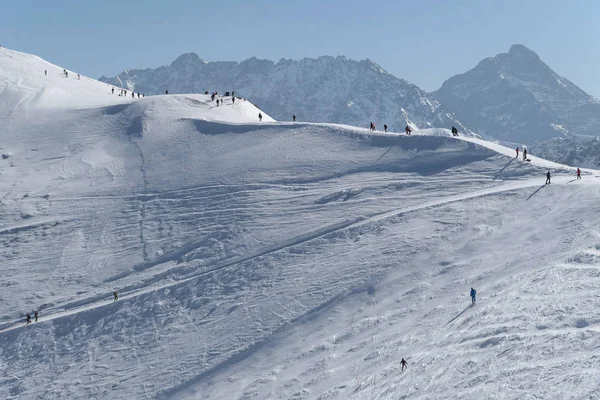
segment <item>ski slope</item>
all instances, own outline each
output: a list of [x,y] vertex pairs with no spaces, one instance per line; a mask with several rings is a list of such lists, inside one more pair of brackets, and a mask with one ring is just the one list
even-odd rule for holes
[[[453,137],[443,129],[419,131],[410,136],[331,124],[278,123],[244,100],[218,107],[205,95],[171,95],[131,99],[110,94],[111,87],[88,78],[60,77],[61,69],[38,58],[2,48],[0,54],[1,152],[9,157],[0,160],[0,239],[2,243],[0,285],[0,399],[292,399],[593,398],[598,389],[594,349],[600,345],[600,326],[595,313],[600,285],[599,172],[587,169],[579,182],[571,169],[532,156],[530,163],[514,158],[514,150],[481,139]],[[39,310],[39,322],[25,326],[25,313]],[[470,307],[469,288],[478,289],[478,304]],[[544,185],[547,169],[553,171],[552,185]],[[400,358],[408,360],[408,370],[400,372]],[[118,290],[120,299],[114,303],[111,291]]]

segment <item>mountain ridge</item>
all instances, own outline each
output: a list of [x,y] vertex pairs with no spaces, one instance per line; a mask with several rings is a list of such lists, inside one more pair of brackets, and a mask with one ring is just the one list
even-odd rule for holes
[[469,122],[479,133],[499,139],[526,142],[538,142],[561,136],[567,133],[588,135],[596,131],[600,126],[600,101],[587,93],[566,78],[560,76],[541,60],[538,54],[521,44],[512,45],[507,53],[502,53],[484,59],[469,71],[454,76],[445,81],[439,89],[431,93],[435,98],[455,113],[458,118]]
[[474,135],[473,131],[435,99],[417,86],[403,79],[394,76],[369,58],[357,61],[343,56],[325,56],[295,60],[282,58],[277,62],[253,57],[239,62],[233,61],[206,62],[195,53],[184,53],[169,65],[153,69],[137,69],[127,70],[114,77],[100,77],[101,81],[148,94],[177,93],[195,93],[216,90],[220,92],[231,91],[250,100],[279,120],[290,120],[293,114],[304,121],[339,123],[365,127],[373,120],[381,129],[385,123],[391,130],[402,131],[407,124],[414,129],[457,127],[463,134]]

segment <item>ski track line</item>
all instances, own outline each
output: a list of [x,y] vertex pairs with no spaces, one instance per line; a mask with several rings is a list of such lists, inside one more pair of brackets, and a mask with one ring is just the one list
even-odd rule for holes
[[[322,227],[260,249],[218,264],[189,277],[160,285],[152,286],[148,284],[139,289],[131,288],[132,292],[127,294],[119,295],[119,301],[137,297],[142,295],[188,282],[240,263],[273,253],[277,251],[315,239],[348,228],[362,226],[368,223],[378,222],[385,219],[415,211],[444,205],[459,201],[520,189],[539,186],[539,179],[532,179],[497,186],[464,194],[450,196],[410,207],[374,214],[370,216],[361,216],[348,220]],[[72,308],[40,318],[37,322],[49,321],[76,314],[85,311],[107,306],[113,303],[111,293],[93,296],[87,299],[77,300],[71,303],[76,305]],[[1,333],[27,326],[20,321],[12,321],[12,326],[0,329]],[[110,300],[98,301],[109,296]],[[69,302],[62,307],[69,307]]]

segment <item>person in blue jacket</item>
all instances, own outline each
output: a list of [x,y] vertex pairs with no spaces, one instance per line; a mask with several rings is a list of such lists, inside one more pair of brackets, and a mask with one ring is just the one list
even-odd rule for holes
[[470,295],[472,300],[472,304],[474,304],[476,301],[476,290],[473,288],[471,288]]

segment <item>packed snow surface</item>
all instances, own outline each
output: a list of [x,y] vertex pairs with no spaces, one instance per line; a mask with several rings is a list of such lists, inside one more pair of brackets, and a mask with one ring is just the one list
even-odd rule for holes
[[[596,170],[586,170],[579,181],[572,170],[532,156],[530,162],[515,157],[514,150],[478,139],[453,137],[444,129],[417,131],[410,136],[329,124],[278,123],[267,116],[258,122],[258,109],[242,99],[218,107],[205,95],[156,96],[130,100],[111,93],[111,86],[69,73],[36,57],[2,49],[0,55],[1,152],[0,169],[0,239],[2,243],[0,285],[0,399],[427,399],[466,398],[507,399],[544,398],[569,399],[595,398],[598,389],[596,349],[600,346],[599,290],[600,286],[600,181]],[[25,326],[25,314],[40,311],[39,321]],[[477,304],[471,307],[469,288],[477,288]],[[546,170],[553,171],[552,183],[544,186]],[[401,372],[400,358],[408,360],[408,369]]]

